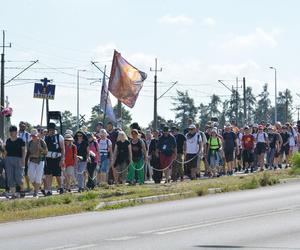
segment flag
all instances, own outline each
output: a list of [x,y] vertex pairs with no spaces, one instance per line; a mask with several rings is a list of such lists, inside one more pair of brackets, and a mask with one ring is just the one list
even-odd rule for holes
[[147,74],[139,70],[126,61],[115,49],[114,53],[112,66],[108,89],[117,99],[129,107],[133,108],[138,97],[139,93],[143,86],[143,81],[147,78]]
[[105,79],[105,74],[104,74],[102,82],[101,95],[100,108],[111,121],[114,122],[116,121],[115,114],[114,115],[112,104],[110,99],[107,85]]

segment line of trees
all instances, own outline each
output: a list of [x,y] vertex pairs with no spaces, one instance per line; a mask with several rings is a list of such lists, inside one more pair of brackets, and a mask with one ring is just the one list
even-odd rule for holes
[[[201,103],[197,106],[191,96],[190,98],[188,91],[185,92],[177,90],[177,96],[173,98],[173,102],[174,108],[172,109],[175,113],[175,121],[181,128],[185,128],[187,125],[186,123],[188,118],[193,118],[194,120],[199,122],[202,128],[213,118],[217,118],[222,127],[226,121],[235,121],[240,126],[247,124],[259,123],[262,121],[269,123],[274,123],[275,119],[275,115],[274,106],[271,105],[270,94],[268,90],[268,84],[265,84],[261,93],[257,96],[254,95],[252,87],[247,87],[245,91],[246,101],[246,117],[244,114],[244,100],[234,89],[229,99],[222,101],[220,97],[214,94],[212,95],[208,104]],[[292,121],[292,111],[293,98],[290,90],[286,89],[285,91],[279,93],[277,99],[277,120],[283,122]]]
[[[267,84],[265,84],[260,94],[255,96],[251,87],[247,87],[245,91],[246,101],[246,117],[244,114],[244,101],[242,96],[234,90],[229,98],[230,99],[222,100],[219,95],[214,94],[212,95],[208,104],[201,103],[197,105],[192,97],[190,96],[188,91],[181,91],[177,90],[177,96],[172,99],[173,108],[171,110],[174,112],[175,120],[167,120],[160,116],[158,116],[158,124],[176,124],[182,129],[186,128],[188,118],[191,118],[197,122],[199,122],[202,128],[213,118],[217,118],[221,127],[224,125],[226,121],[233,121],[237,122],[238,126],[242,126],[246,124],[260,123],[262,121],[269,123],[274,123],[275,117],[274,106],[271,105],[270,95]],[[292,108],[293,100],[291,90],[287,89],[284,91],[278,93],[277,102],[277,120],[283,122],[292,121],[293,112]],[[103,112],[99,109],[99,105],[95,105],[92,109],[90,118],[81,122],[81,126],[86,126],[93,131],[99,121],[103,122]],[[69,129],[76,130],[76,117],[69,111],[62,112],[63,130]],[[124,129],[128,128],[132,121],[132,118],[130,112],[122,106],[122,117]],[[117,112],[117,105],[114,108],[115,115]],[[148,127],[152,127],[153,121],[149,123]]]

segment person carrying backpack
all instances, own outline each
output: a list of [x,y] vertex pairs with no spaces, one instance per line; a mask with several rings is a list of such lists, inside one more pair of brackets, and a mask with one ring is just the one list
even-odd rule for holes
[[73,142],[74,140],[71,134],[65,134],[64,138],[65,144],[65,152],[66,150],[65,156],[65,160],[64,177],[65,177],[64,181],[64,185],[65,189],[69,192],[71,192],[71,183],[74,183],[75,181],[75,167],[77,164],[77,148],[74,144]]
[[208,151],[207,152],[207,156],[209,167],[208,171],[210,176],[211,177],[215,177],[219,175],[220,170],[220,166],[221,156],[220,151],[222,147],[222,142],[220,138],[217,133],[217,128],[216,130],[215,128],[211,130],[211,133],[207,143],[208,143],[207,147]]
[[45,156],[47,155],[48,151],[47,146],[44,140],[39,138],[37,129],[33,129],[31,132],[31,139],[29,143],[27,148],[28,170],[28,174],[30,181],[34,188],[33,198],[38,196],[38,192],[42,183],[42,179],[44,172]]
[[63,190],[61,178],[62,169],[64,168],[65,158],[65,152],[64,137],[61,135],[56,133],[56,127],[55,123],[48,123],[48,134],[45,138],[45,140],[48,150],[46,157],[44,172],[45,176],[45,195],[52,195],[52,181],[54,176],[57,182],[60,194],[62,194]]

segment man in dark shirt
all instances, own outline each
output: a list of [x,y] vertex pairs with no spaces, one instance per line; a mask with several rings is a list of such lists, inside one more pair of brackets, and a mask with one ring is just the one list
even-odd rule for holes
[[164,173],[166,179],[166,183],[168,183],[169,182],[170,170],[172,166],[172,162],[177,158],[177,148],[176,141],[173,135],[170,134],[169,127],[164,127],[163,130],[163,134],[159,139],[158,143],[158,147],[160,162],[160,166]]
[[279,150],[279,137],[277,133],[274,132],[275,128],[274,128],[271,126],[269,126],[268,129],[268,133],[269,147],[267,153],[267,164],[270,169],[275,168],[276,170],[277,166],[274,165],[274,160],[276,152],[280,151]]
[[279,168],[282,168],[282,163],[284,153],[286,158],[287,158],[289,154],[290,147],[289,146],[289,142],[291,134],[288,132],[287,127],[288,126],[284,126],[286,125],[282,126],[282,130],[280,134],[282,138],[282,143],[280,151]]
[[239,152],[239,148],[236,146],[238,145],[237,140],[237,135],[232,131],[232,127],[230,123],[227,123],[225,127],[225,132],[224,130],[223,137],[224,141],[223,142],[223,148],[227,165],[227,171],[229,175],[232,175],[233,174],[234,162],[234,152],[235,148],[237,151],[236,153],[238,156]]
[[173,162],[171,178],[173,182],[178,180],[178,178],[180,178],[182,182],[184,178],[183,163],[183,156],[186,150],[186,138],[183,134],[179,133],[179,129],[175,126],[171,128],[171,133],[175,138],[177,146],[177,159]]
[[[114,153],[114,150],[118,135],[118,132],[114,127],[112,122],[108,122],[107,125],[108,138],[112,143],[112,149]],[[113,172],[111,168],[109,169],[108,178],[108,184],[113,184],[114,181]]]

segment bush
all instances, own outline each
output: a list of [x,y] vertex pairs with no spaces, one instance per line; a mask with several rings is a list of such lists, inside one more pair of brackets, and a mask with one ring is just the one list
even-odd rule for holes
[[265,186],[272,185],[276,184],[280,182],[278,177],[274,177],[274,176],[272,177],[269,173],[265,172],[264,172],[262,177],[259,180],[260,186]]
[[242,184],[240,188],[241,189],[243,190],[248,189],[255,189],[259,187],[259,183],[256,177],[254,177],[249,181],[247,182]]
[[300,168],[300,153],[297,153],[293,155],[291,159],[292,165],[294,168]]

